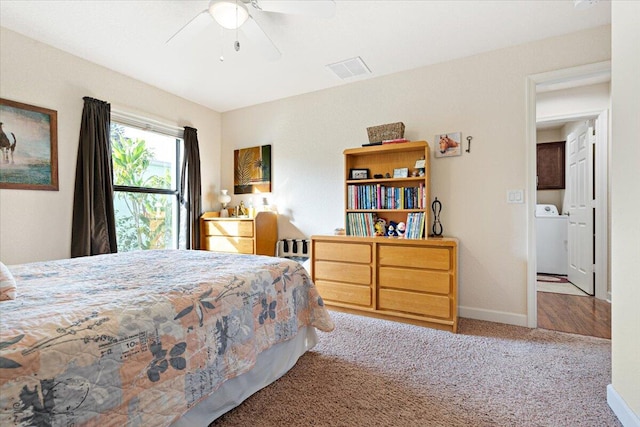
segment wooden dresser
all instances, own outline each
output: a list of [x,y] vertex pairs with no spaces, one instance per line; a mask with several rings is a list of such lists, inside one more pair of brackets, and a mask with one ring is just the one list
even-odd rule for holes
[[457,313],[457,240],[452,238],[422,239],[403,239],[378,237],[331,236],[312,236],[312,277],[327,306],[336,310],[368,315],[438,328],[456,332],[458,320]]
[[206,212],[200,217],[201,235],[201,249],[213,251],[274,256],[276,252],[276,246],[278,237],[277,220],[277,213],[265,211],[258,212],[254,218],[220,218],[218,212]]

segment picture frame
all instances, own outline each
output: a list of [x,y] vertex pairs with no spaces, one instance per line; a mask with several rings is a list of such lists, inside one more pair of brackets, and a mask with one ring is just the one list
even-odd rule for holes
[[0,100],[0,189],[44,190],[59,191],[58,176],[57,117],[57,111],[1,98]]
[[271,145],[264,145],[234,150],[234,194],[271,193]]
[[370,175],[369,174],[369,169],[355,168],[351,168],[349,174],[349,179],[352,180],[369,179]]
[[461,132],[454,132],[452,133],[439,134],[435,136],[435,148],[434,152],[436,158],[460,156],[462,153]]
[[404,168],[396,168],[394,169],[393,178],[407,178],[408,176],[408,168],[406,167]]

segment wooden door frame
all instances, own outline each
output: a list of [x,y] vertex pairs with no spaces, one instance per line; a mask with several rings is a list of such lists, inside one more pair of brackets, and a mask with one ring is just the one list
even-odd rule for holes
[[[527,76],[526,82],[526,136],[525,140],[526,148],[527,180],[527,188],[525,200],[527,215],[527,291],[527,326],[531,328],[537,328],[536,257],[535,214],[536,198],[536,109],[537,89],[538,85],[548,85],[575,80],[581,80],[611,72],[611,61],[603,62]],[[606,184],[604,188],[600,187],[605,193],[605,197],[597,197],[598,202],[597,208],[601,213],[596,221],[596,248],[608,248],[608,188]],[[596,261],[596,283],[604,282],[605,294],[609,279],[608,266],[609,254],[607,249],[607,254]],[[564,116],[563,118],[575,117],[577,119],[587,116],[596,117],[603,111],[596,111]],[[602,298],[602,292],[596,284],[596,297]],[[608,143],[604,154],[606,154],[611,143],[608,135]],[[597,147],[598,154],[603,154]],[[610,115],[607,120],[611,120]]]

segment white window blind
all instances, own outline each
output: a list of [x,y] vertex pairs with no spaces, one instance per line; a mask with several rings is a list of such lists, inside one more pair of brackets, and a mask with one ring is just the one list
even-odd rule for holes
[[182,139],[184,133],[184,129],[180,127],[166,124],[161,122],[144,117],[138,116],[131,113],[112,109],[111,114],[111,120],[114,122],[133,127]]

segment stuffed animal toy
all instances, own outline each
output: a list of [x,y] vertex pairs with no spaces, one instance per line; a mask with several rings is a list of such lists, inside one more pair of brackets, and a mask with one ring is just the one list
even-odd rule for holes
[[394,237],[398,235],[396,233],[397,223],[393,221],[390,221],[388,226],[386,235],[389,237]]
[[386,232],[386,220],[382,218],[378,218],[375,223],[374,225],[375,233],[376,236],[384,236]]
[[406,226],[405,222],[399,222],[396,228],[396,233],[399,238],[404,238],[405,236]]

